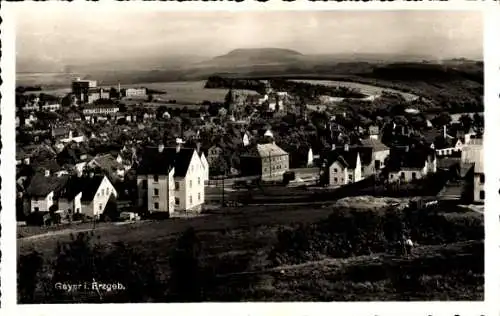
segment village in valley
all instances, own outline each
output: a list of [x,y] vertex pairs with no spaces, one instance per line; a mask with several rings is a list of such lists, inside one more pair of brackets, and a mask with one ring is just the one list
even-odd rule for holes
[[[343,109],[342,102],[348,104],[349,99],[331,102],[331,95],[319,96],[314,104],[309,104],[291,91],[277,91],[272,88],[272,81],[255,81],[258,87],[263,86],[263,95],[229,89],[223,101],[200,100],[198,108],[163,102],[146,88],[100,88],[96,81],[77,79],[71,82],[71,93],[61,98],[41,93],[18,93],[18,109],[16,119],[18,138],[17,156],[18,221],[42,225],[51,225],[86,220],[115,220],[129,218],[144,218],[160,213],[168,217],[196,215],[215,208],[252,202],[236,192],[262,187],[281,188],[281,195],[292,201],[299,187],[305,196],[310,191],[333,192],[332,200],[339,199],[335,194],[337,188],[354,187],[342,197],[357,195],[362,189],[382,197],[384,192],[407,191],[439,174],[440,187],[433,194],[416,191],[415,196],[436,195],[436,200],[453,201],[457,204],[481,204],[484,200],[484,175],[482,157],[483,113],[424,115],[411,106],[420,100],[407,101],[408,107],[398,115],[362,117]],[[402,96],[384,91],[371,102],[393,102]]]
[[[484,113],[484,67],[480,36],[481,16],[470,13],[394,13],[388,12],[352,13],[281,12],[198,14],[145,13],[115,17],[124,23],[109,23],[107,14],[88,16],[92,24],[63,13],[60,22],[25,20],[19,31],[15,100],[16,126],[16,191],[18,304],[49,303],[95,303],[291,301],[369,301],[484,300],[484,222],[485,176],[483,157]],[[424,33],[426,46],[415,45],[401,53],[403,38],[419,39]],[[254,36],[241,36],[238,26],[252,30]],[[74,46],[60,39],[80,35]],[[452,33],[454,23],[469,27]],[[46,31],[43,42],[34,35]],[[94,282],[109,290],[94,290]],[[405,24],[404,33],[393,25]]]

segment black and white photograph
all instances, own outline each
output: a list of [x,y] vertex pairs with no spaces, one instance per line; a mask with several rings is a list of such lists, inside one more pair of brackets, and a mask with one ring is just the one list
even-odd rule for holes
[[481,11],[211,11],[97,10],[79,11],[66,7],[42,12],[26,7],[16,12],[15,153],[16,166],[17,304],[248,302],[442,301],[484,301],[484,224],[485,176],[483,158],[484,108],[483,16]]

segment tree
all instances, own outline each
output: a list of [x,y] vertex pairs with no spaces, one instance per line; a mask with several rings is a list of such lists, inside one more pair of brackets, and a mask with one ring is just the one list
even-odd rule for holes
[[211,163],[209,169],[210,175],[215,176],[225,175],[229,170],[229,167],[227,162],[225,158],[221,155],[216,159],[216,160]]

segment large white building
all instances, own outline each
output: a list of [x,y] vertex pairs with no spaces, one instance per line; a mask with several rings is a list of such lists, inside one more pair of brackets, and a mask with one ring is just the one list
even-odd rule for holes
[[461,162],[462,166],[472,165],[474,173],[473,185],[474,195],[474,202],[483,203],[485,198],[485,192],[484,188],[485,178],[483,156],[483,140],[478,138],[479,139],[471,139],[467,145],[462,148],[461,158]]
[[143,155],[137,172],[138,202],[139,206],[145,208],[150,212],[165,212],[172,216],[180,215],[191,212],[199,212],[205,200],[205,181],[208,180],[208,165],[203,154],[193,148],[182,148],[179,143],[175,148],[170,147],[166,149],[162,144],[156,148],[147,148]]

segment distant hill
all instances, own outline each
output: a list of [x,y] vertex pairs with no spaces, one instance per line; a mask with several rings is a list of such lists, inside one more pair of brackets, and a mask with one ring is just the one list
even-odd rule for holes
[[255,48],[253,49],[235,49],[224,55],[218,56],[208,60],[192,65],[193,68],[221,68],[225,69],[230,68],[238,68],[263,65],[273,65],[288,64],[298,62],[304,57],[304,55],[294,50],[277,48]]
[[[372,77],[390,77],[397,81],[399,76],[405,76],[402,72],[402,68],[409,70],[416,75],[424,77],[431,75],[448,77],[452,72],[437,74],[431,66],[423,68],[421,64],[437,64],[460,71],[460,75],[464,75],[475,81],[480,81],[482,77],[482,63],[462,58],[438,60],[429,56],[424,56],[397,54],[392,55],[388,54],[356,53],[344,54],[304,54],[294,50],[282,48],[239,48],[231,51],[226,54],[207,59],[199,56],[186,54],[182,55],[163,54],[159,52],[149,53],[133,59],[118,56],[115,60],[102,60],[98,58],[84,62],[70,61],[62,61],[56,62],[47,58],[17,59],[18,84],[36,84],[40,77],[35,77],[29,74],[21,75],[22,72],[38,73],[57,72],[61,74],[61,79],[54,76],[48,76],[42,85],[67,83],[67,77],[76,73],[81,77],[91,77],[104,84],[116,84],[119,80],[122,84],[131,83],[173,81],[206,80],[210,75],[231,76],[283,76],[304,75],[331,76],[362,75]],[[385,70],[384,66],[395,63],[399,64],[395,70],[391,67]],[[409,65],[413,63],[418,65],[415,70]]]

